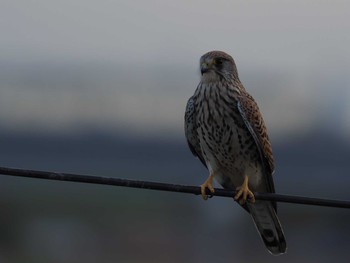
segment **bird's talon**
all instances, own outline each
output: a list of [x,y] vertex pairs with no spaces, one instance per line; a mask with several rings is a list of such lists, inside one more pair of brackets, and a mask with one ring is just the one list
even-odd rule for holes
[[199,186],[201,187],[201,195],[203,199],[203,200],[207,200],[208,198],[206,194],[206,190],[204,185]]
[[[201,195],[204,200],[208,200],[206,199],[211,198],[214,196],[212,195],[215,191],[213,187],[209,187],[208,185],[203,185],[205,184],[201,185]],[[208,195],[206,193],[206,189],[209,189],[212,194]]]
[[249,202],[254,203],[255,201],[255,197],[252,191],[249,189],[248,184],[248,177],[246,176],[242,185],[236,188],[236,191],[238,191],[235,196],[234,199],[239,202],[239,204],[243,205],[247,200],[247,198]]
[[200,186],[201,188],[201,195],[204,200],[208,200],[207,199],[212,197],[212,195],[209,195],[209,197],[206,193],[206,189],[210,189],[208,190],[212,193],[216,192],[215,191],[214,187],[213,189],[212,180],[212,175],[210,175],[208,179]]

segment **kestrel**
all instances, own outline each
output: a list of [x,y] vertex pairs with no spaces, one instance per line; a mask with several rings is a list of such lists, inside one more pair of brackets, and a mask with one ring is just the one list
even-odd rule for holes
[[244,209],[250,213],[266,247],[274,256],[286,252],[286,243],[282,228],[276,213],[277,207],[275,202],[269,201],[255,200],[253,192],[275,192],[272,175],[274,171],[274,163],[272,149],[264,122],[257,104],[253,98],[245,89],[239,79],[235,62],[231,56],[221,51],[212,51],[203,55],[200,60],[201,80],[194,94],[188,101],[185,116],[185,132],[188,144],[193,154],[199,158],[209,171],[209,177],[201,186],[202,197],[206,199],[206,188],[213,192],[213,178],[226,189],[237,190],[234,198]]

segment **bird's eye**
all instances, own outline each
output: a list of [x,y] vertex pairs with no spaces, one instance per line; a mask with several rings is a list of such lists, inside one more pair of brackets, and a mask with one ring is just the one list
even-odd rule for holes
[[223,63],[223,59],[220,58],[216,60],[216,64],[218,65],[222,65]]

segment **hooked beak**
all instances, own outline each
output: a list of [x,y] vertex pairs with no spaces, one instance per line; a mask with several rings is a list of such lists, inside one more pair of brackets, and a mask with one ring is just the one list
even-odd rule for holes
[[200,70],[202,75],[210,70],[212,65],[212,61],[208,62],[209,61],[206,61],[202,62],[200,66]]

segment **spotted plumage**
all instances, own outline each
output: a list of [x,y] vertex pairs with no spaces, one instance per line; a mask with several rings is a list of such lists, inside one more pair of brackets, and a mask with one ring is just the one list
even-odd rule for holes
[[[241,190],[237,197],[244,208],[251,214],[259,232],[268,250],[273,254],[280,254],[286,251],[286,243],[282,229],[276,214],[276,202],[254,201],[254,196],[252,192],[275,192],[272,176],[274,169],[274,163],[271,145],[263,119],[257,104],[251,95],[247,93],[239,79],[235,63],[231,56],[221,51],[213,51],[205,54],[201,57],[200,62],[202,78],[194,94],[188,101],[185,116],[185,132],[188,143],[191,150],[209,170],[210,174],[206,182],[201,186],[202,190],[208,187],[212,192],[212,178],[216,179],[224,188]],[[253,202],[245,202],[248,195]]]

